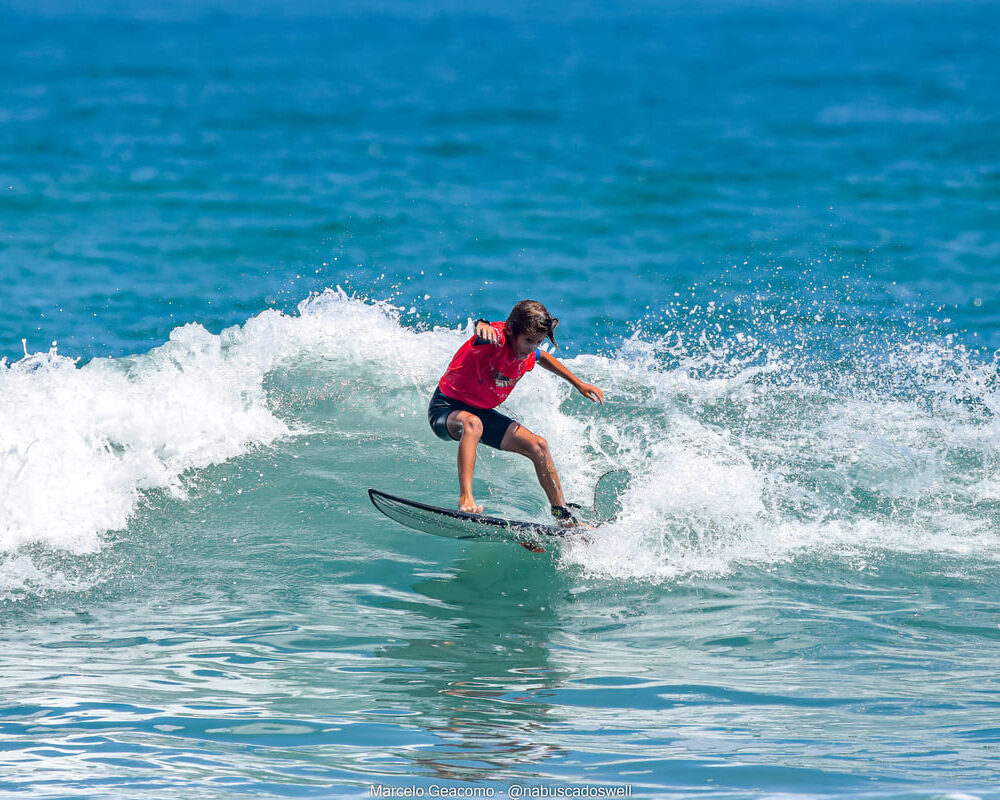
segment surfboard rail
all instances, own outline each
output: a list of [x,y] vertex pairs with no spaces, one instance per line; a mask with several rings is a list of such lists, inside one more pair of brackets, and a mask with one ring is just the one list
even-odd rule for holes
[[504,541],[527,542],[549,541],[566,537],[579,530],[544,523],[507,519],[502,517],[465,512],[441,507],[390,494],[370,487],[368,493],[370,500],[379,511],[400,524],[424,532],[455,539],[490,539]]

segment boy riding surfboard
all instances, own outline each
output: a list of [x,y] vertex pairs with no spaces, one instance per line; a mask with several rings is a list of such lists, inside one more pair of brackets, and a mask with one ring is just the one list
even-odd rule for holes
[[519,380],[537,364],[569,382],[575,389],[593,402],[604,402],[603,392],[599,387],[582,381],[550,353],[539,349],[546,337],[558,348],[553,335],[558,322],[540,302],[523,299],[515,305],[505,321],[493,322],[481,319],[477,321],[474,335],[457,351],[432,396],[428,410],[428,420],[436,435],[446,441],[458,441],[459,510],[479,514],[484,507],[477,505],[471,490],[478,443],[482,442],[496,449],[521,454],[533,462],[538,480],[550,503],[553,516],[563,525],[579,524],[567,505],[547,441],[496,409],[509,395]]

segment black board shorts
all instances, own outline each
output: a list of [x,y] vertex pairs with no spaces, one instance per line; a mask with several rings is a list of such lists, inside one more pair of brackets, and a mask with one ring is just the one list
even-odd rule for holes
[[428,409],[428,421],[435,434],[444,441],[454,441],[447,428],[447,417],[454,411],[466,411],[478,417],[484,426],[481,441],[489,446],[499,450],[505,433],[515,420],[493,409],[482,409],[463,403],[444,394],[437,387],[430,401]]

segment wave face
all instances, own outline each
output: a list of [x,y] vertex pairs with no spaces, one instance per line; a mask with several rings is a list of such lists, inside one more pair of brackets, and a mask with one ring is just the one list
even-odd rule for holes
[[[864,332],[821,362],[820,349],[829,345],[821,308],[808,321],[778,321],[790,315],[739,309],[741,304],[677,307],[652,330],[638,330],[615,353],[568,358],[570,369],[605,388],[607,403],[595,406],[540,369],[523,381],[505,408],[525,425],[548,438],[569,494],[587,500],[599,475],[611,469],[628,469],[634,477],[617,522],[562,552],[562,566],[617,579],[672,580],[688,574],[724,575],[744,564],[776,565],[802,557],[834,556],[862,561],[876,553],[942,553],[990,561],[998,551],[998,393],[996,363],[984,361],[960,345],[908,336],[878,341]],[[0,471],[9,490],[0,506],[6,592],[28,580],[24,552],[36,546],[77,555],[99,552],[111,531],[124,531],[161,498],[182,498],[204,469],[283,442],[297,455],[321,443],[324,468],[335,482],[356,478],[391,489],[407,485],[438,502],[454,501],[454,449],[435,440],[425,422],[425,404],[441,370],[470,329],[404,325],[400,309],[330,290],[304,300],[293,315],[269,310],[215,336],[196,323],[175,328],[167,343],[144,354],[79,364],[54,352],[28,355],[0,371],[0,413],[12,423],[4,430]],[[495,511],[542,515],[543,499],[527,462],[510,455],[483,452],[476,481]],[[369,438],[367,477],[349,455],[363,437]]]

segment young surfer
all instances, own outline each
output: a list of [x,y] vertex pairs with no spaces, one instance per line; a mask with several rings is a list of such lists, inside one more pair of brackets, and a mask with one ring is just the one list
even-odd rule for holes
[[458,440],[459,510],[478,513],[483,509],[473,499],[472,482],[479,441],[495,448],[524,455],[532,461],[540,484],[551,504],[553,516],[562,523],[571,525],[577,522],[567,506],[547,442],[517,422],[495,410],[509,395],[518,381],[537,364],[563,378],[588,399],[604,404],[604,397],[601,388],[582,381],[552,355],[538,349],[546,337],[555,345],[554,332],[558,322],[538,301],[524,300],[516,304],[505,322],[477,321],[474,335],[456,353],[430,401],[427,417],[435,434],[445,441]]

